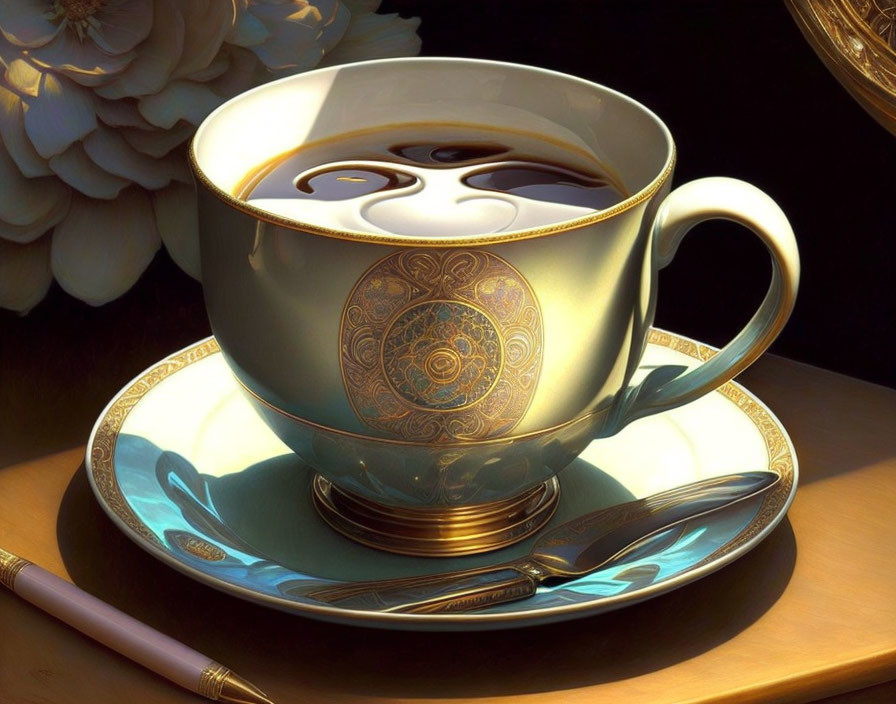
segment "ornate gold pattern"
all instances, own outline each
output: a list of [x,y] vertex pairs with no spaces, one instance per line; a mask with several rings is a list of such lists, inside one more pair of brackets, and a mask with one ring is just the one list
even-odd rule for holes
[[435,613],[447,613],[462,612],[481,609],[533,595],[538,587],[534,579],[525,574],[515,570],[508,570],[509,578],[501,584],[471,589],[466,593],[460,593],[449,599],[438,600],[431,604],[419,604],[413,607],[400,610],[406,613],[416,613],[420,614]]
[[182,550],[194,556],[207,561],[219,561],[226,558],[226,553],[219,547],[193,534],[181,531],[171,531],[165,535]]
[[860,0],[814,0],[809,5],[817,20],[833,42],[837,50],[857,69],[874,82],[896,92],[896,68],[893,55],[888,45],[881,45],[880,36],[874,28],[867,23],[869,19],[879,27],[893,18],[893,5],[883,10],[875,2],[864,2]]
[[[106,448],[91,468],[96,488],[105,505],[136,537],[144,539],[152,548],[160,543],[130,510],[114,478],[113,453],[115,440],[128,411],[154,386],[168,376],[190,364],[220,351],[215,339],[207,339],[161,362],[129,386],[108,408],[89,448],[90,456],[94,457],[94,445],[103,444]],[[738,387],[735,382],[728,382],[718,390],[743,408],[760,433],[769,451],[770,467],[781,475],[781,481],[766,497],[756,516],[738,536],[720,547],[709,557],[685,573],[653,586],[649,592],[658,593],[688,581],[711,561],[726,558],[769,528],[789,499],[795,478],[796,461],[788,441],[781,428],[767,410],[746,390]],[[649,342],[676,350],[703,361],[716,352],[711,348],[654,328],[649,334]],[[510,611],[499,613],[451,614],[439,618],[456,623],[478,623],[528,620],[532,613]],[[341,609],[260,596],[257,600],[312,613],[327,614],[341,614]],[[588,600],[542,610],[542,616],[594,611],[595,603]],[[354,614],[359,622],[383,622],[383,613]],[[624,603],[631,595],[623,594],[600,601],[608,603]],[[203,581],[225,587],[224,582],[202,576]]]
[[136,380],[109,406],[97,427],[89,447],[89,467],[94,484],[107,505],[122,522],[141,537],[154,544],[160,544],[160,540],[135,514],[120,491],[114,472],[114,453],[119,432],[131,409],[154,387],[167,377],[194,362],[220,351],[217,340],[209,339],[162,361]]
[[[717,391],[736,404],[757,427],[765,443],[768,454],[768,469],[778,474],[781,478],[777,485],[766,493],[756,516],[749,525],[729,542],[722,545],[694,566],[705,565],[749,542],[768,525],[772,518],[780,512],[790,496],[794,479],[794,461],[789,444],[780,427],[769,415],[767,411],[744,389],[729,381],[721,387]],[[652,329],[648,337],[649,342],[673,349],[705,362],[718,352],[705,345],[661,331]]]
[[517,425],[531,402],[541,368],[542,346],[542,320],[536,297],[523,276],[500,257],[482,250],[433,251],[417,249],[400,251],[379,261],[359,279],[345,304],[340,327],[340,364],[345,391],[358,418],[369,426],[405,440],[440,444],[501,436]]
[[804,34],[819,56],[837,78],[875,119],[892,132],[896,133],[896,25],[896,0],[785,0]]
[[220,697],[224,683],[231,671],[228,667],[212,662],[201,672],[197,689],[197,693],[212,700],[217,701]]
[[896,50],[896,0],[850,0],[853,6],[859,15],[871,29],[877,35],[890,47]]
[[22,569],[32,563],[0,548],[0,584],[14,591],[14,583],[17,576]]

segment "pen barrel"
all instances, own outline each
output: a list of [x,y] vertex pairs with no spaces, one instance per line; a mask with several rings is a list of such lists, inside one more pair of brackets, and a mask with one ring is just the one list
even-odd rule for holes
[[97,641],[179,685],[196,693],[199,689],[201,676],[210,665],[223,669],[208,657],[161,633],[83,591],[74,585],[33,564],[28,564],[16,576],[13,589],[19,596]]

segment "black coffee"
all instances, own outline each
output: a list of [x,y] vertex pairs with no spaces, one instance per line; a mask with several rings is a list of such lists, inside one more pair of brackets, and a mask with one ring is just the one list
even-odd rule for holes
[[541,140],[535,135],[443,127],[397,126],[306,145],[256,167],[246,177],[236,195],[259,207],[287,217],[326,227],[372,230],[401,235],[472,235],[524,229],[549,225],[607,209],[627,198],[627,193],[587,154]]

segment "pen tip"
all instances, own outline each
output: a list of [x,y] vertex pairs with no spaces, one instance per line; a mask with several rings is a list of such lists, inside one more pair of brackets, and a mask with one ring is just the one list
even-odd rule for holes
[[256,687],[247,681],[230,671],[223,681],[221,692],[218,696],[218,701],[227,702],[234,704],[274,704],[267,696]]

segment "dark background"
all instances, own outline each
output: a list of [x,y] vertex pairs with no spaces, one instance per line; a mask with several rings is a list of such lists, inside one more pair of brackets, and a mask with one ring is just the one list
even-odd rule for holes
[[[422,16],[423,54],[465,56],[519,62],[571,73],[625,92],[657,112],[670,127],[680,150],[675,184],[710,175],[734,176],[754,183],[774,197],[790,217],[801,248],[804,274],[795,312],[772,352],[896,388],[894,363],[894,207],[896,203],[896,139],[873,121],[827,72],[800,33],[781,0],[594,0],[590,2],[386,0],[380,10]],[[45,301],[24,317],[0,310],[0,449],[15,435],[18,454],[26,455],[30,444],[47,451],[48,430],[60,448],[80,444],[106,401],[130,378],[161,357],[209,333],[199,284],[182,273],[162,251],[135,287],[119,300],[94,309],[66,295],[55,285]],[[661,274],[657,325],[714,344],[723,344],[749,319],[765,292],[770,271],[767,254],[756,238],[732,224],[715,222],[701,225],[685,240],[673,264]]]
[[[464,56],[526,63],[569,73],[618,89],[653,109],[669,126],[680,150],[674,185],[704,176],[725,175],[750,181],[770,194],[789,216],[800,245],[803,267],[800,295],[793,316],[772,350],[782,355],[887,385],[896,386],[894,355],[896,308],[896,138],[870,118],[827,71],[804,38],[781,0],[592,0],[588,2],[448,2],[416,0],[386,0],[382,8],[422,16],[423,54]],[[726,342],[749,319],[765,292],[770,271],[766,252],[754,236],[732,224],[715,222],[699,226],[684,241],[673,264],[662,273],[656,324],[716,345]]]

